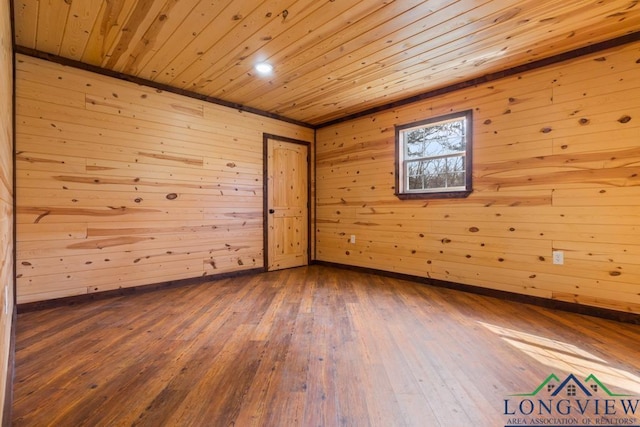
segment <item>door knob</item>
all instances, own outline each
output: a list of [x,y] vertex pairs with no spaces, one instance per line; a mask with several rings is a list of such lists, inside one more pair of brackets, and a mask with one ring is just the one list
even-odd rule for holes
[[269,213],[271,214],[275,213],[275,210],[273,209],[269,209]]

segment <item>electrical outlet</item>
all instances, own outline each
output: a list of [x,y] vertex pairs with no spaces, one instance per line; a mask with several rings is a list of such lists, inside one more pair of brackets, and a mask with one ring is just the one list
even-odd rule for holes
[[560,265],[564,264],[564,255],[563,251],[553,251],[552,255],[553,257],[553,264]]
[[355,244],[356,242],[356,237],[355,235],[351,235],[350,238],[350,242],[351,244]]

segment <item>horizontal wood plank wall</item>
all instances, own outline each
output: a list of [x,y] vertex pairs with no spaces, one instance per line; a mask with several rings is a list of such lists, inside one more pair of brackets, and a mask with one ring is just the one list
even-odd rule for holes
[[288,123],[235,110],[18,54],[17,61],[17,272],[18,302],[22,303],[263,267],[263,132],[313,142],[313,130]]
[[10,347],[14,302],[14,240],[13,221],[14,217],[13,198],[13,58],[9,3],[4,1],[0,9],[0,94],[0,159],[0,346],[1,350],[0,357],[0,424],[4,418],[5,394],[9,374]]
[[[458,92],[317,130],[317,221],[316,240],[318,260],[397,272],[640,314],[640,44],[636,43]],[[394,126],[465,109],[474,110],[474,192],[468,199],[401,201],[394,196]],[[553,250],[564,251],[564,265],[552,265]],[[356,244],[349,243],[350,235],[356,235]]]

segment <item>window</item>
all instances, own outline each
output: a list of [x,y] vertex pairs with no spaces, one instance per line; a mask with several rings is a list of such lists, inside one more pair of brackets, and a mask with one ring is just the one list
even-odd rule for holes
[[467,197],[472,192],[472,111],[460,112],[406,125],[396,126],[396,194],[400,199],[423,198]]
[[568,384],[570,385],[567,385],[567,396],[574,397],[572,396],[576,396],[576,385],[572,384]]

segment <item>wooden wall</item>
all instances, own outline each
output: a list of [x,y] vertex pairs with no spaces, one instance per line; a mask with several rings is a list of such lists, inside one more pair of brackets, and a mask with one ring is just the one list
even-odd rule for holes
[[13,222],[14,217],[13,206],[13,58],[9,3],[4,1],[0,7],[0,178],[0,350],[0,420],[3,420],[3,414],[7,381],[12,381],[8,376],[9,372],[8,365],[10,358],[10,344],[12,323],[14,307],[14,245]]
[[235,110],[18,54],[17,59],[17,268],[18,303],[22,303],[107,290],[238,271],[263,267],[263,132],[313,142],[313,130],[273,119]]
[[[640,44],[636,43],[439,97],[322,129],[317,132],[317,216],[316,239],[318,260],[391,271],[640,314]],[[468,199],[401,201],[394,197],[394,126],[467,108],[474,110],[474,192]],[[552,250],[564,250],[565,264],[552,265]],[[356,235],[356,244],[349,244],[349,236]]]

